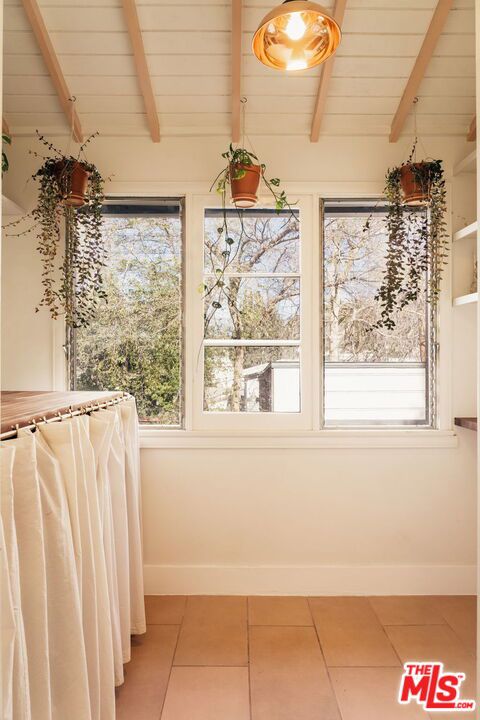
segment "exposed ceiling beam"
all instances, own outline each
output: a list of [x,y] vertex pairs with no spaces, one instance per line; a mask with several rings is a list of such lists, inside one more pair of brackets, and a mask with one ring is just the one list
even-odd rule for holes
[[[312,143],[318,141],[326,103],[330,81],[333,70],[335,55],[333,55],[323,63],[322,72],[320,78],[314,109],[312,121],[310,139]],[[336,0],[333,15],[334,18],[340,27],[342,26],[347,0]]]
[[148,68],[135,0],[122,0],[124,15],[132,46],[138,81],[143,99],[147,121],[152,141],[155,142],[160,142],[160,128],[154,93]]
[[476,123],[476,115],[475,115],[472,120],[470,124],[469,129],[467,136],[467,141],[472,142],[472,141],[476,141],[476,130],[477,132]]
[[392,123],[390,135],[389,139],[391,143],[396,142],[399,138],[418,92],[421,83],[424,77],[427,68],[445,24],[454,0],[438,0],[432,19],[423,41],[422,45],[407,83]]
[[22,0],[25,11],[31,27],[57,93],[61,105],[69,126],[73,127],[73,136],[76,142],[82,143],[83,139],[83,133],[80,121],[75,109],[71,100],[71,94],[69,90],[55,52],[36,0]]
[[231,91],[231,126],[232,140],[235,144],[240,141],[241,121],[241,69],[242,47],[242,0],[232,0],[231,56],[231,80],[232,84]]
[[6,116],[2,116],[2,133],[9,136],[11,135],[8,123],[5,117]]

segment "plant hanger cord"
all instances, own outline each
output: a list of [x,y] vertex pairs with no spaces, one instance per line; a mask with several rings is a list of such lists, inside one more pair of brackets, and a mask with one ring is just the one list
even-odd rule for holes
[[[76,96],[73,95],[69,97],[69,101],[71,104],[71,112],[70,135],[68,141],[66,152],[66,157],[72,157],[70,150],[73,142],[75,142],[74,133],[75,109],[75,104],[77,100]],[[79,162],[82,155],[85,162],[88,162],[85,150],[86,146],[93,137],[98,134],[98,132],[91,135],[84,141],[80,143],[78,154],[76,158]]]
[[418,134],[417,119],[417,107],[420,99],[417,95],[413,101],[413,110],[414,132],[414,149],[413,162],[416,163],[417,161],[417,146],[419,142],[425,159],[429,157],[422,139]]
[[247,99],[244,95],[240,101],[242,105],[242,146],[245,147],[245,114]]
[[71,122],[70,133],[68,141],[66,155],[69,156],[70,152],[71,145],[74,138],[74,118],[75,108],[76,96],[72,96],[68,98],[71,105]]
[[413,161],[416,162],[417,160],[417,143],[418,139],[417,124],[417,112],[418,96],[416,96],[413,101],[413,109],[414,131],[414,154]]
[[243,96],[240,101],[242,105],[242,147],[245,148],[245,140],[247,140],[253,154],[257,156],[257,153],[250,138],[246,132],[245,128],[246,126],[246,105],[248,101],[247,97]]

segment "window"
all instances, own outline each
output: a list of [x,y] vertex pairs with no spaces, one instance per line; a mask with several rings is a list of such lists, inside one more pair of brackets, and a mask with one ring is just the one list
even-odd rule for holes
[[74,348],[73,386],[79,390],[122,390],[130,392],[136,397],[141,422],[175,426],[182,424],[182,204],[178,200],[115,201],[106,203],[103,230],[109,259],[103,275],[109,302],[102,303],[96,320],[88,328],[75,331]]
[[277,213],[264,198],[255,209],[227,209],[228,243],[222,230],[223,216],[212,195],[191,194],[183,202],[178,199],[110,199],[104,207],[104,235],[108,251],[105,281],[109,301],[101,304],[97,318],[88,328],[75,331],[69,367],[72,387],[81,390],[125,390],[136,396],[142,423],[198,431],[252,434],[261,431],[306,432],[338,427],[411,426],[436,427],[436,321],[430,315],[424,296],[399,312],[393,332],[375,327],[381,313],[375,296],[382,281],[386,250],[386,208],[375,201],[329,200],[317,204],[315,195],[295,195],[294,210]]
[[204,219],[204,385],[203,406],[204,412],[257,413],[299,413],[301,408],[300,377],[300,313],[301,271],[299,210],[277,212],[267,208],[249,210],[231,210],[227,211],[228,243],[224,237],[222,211],[206,208]]
[[[375,296],[381,282],[386,251],[385,208],[364,203],[344,202],[326,202],[324,208],[324,283],[323,304],[324,330],[324,421],[326,425],[399,424],[427,425],[433,422],[429,401],[432,371],[430,338],[433,327],[429,320],[424,296],[398,313],[394,331],[372,328],[381,316]],[[365,221],[370,217],[369,229],[365,230]]]

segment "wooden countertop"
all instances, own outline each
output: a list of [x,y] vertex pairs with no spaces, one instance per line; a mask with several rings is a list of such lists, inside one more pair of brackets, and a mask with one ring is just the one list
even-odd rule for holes
[[48,419],[60,414],[68,413],[70,409],[77,410],[92,404],[100,403],[122,397],[125,393],[118,391],[111,392],[103,391],[94,392],[84,391],[63,392],[59,391],[2,391],[0,412],[1,416],[1,433],[7,432],[17,426],[22,427],[32,424],[32,420],[40,420],[46,417]]

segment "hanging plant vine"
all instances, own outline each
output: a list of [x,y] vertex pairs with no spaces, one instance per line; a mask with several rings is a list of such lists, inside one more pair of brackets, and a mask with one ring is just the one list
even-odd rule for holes
[[[2,174],[8,171],[9,167],[9,162],[8,157],[4,148],[2,146]],[[2,144],[11,145],[12,140],[10,136],[6,133],[2,133]]]
[[[443,272],[448,256],[449,242],[446,223],[446,192],[442,160],[414,161],[416,140],[411,154],[406,164],[390,169],[386,175],[385,195],[388,205],[386,224],[387,234],[387,250],[384,276],[376,297],[381,306],[381,318],[374,327],[395,328],[395,314],[409,304],[415,302],[423,292],[432,310],[436,308],[440,294]],[[415,205],[409,204],[410,198],[414,199]]]
[[[249,236],[244,222],[245,208],[239,207],[235,201],[235,182],[248,178],[248,174],[255,172],[253,168],[258,168],[258,178],[257,187],[261,181],[273,199],[275,212],[279,214],[287,208],[290,212],[286,223],[292,219],[298,224],[297,217],[285,191],[280,188],[281,182],[279,178],[266,178],[266,164],[260,163],[257,156],[243,147],[235,148],[230,144],[228,150],[222,153],[222,157],[228,162],[215,178],[210,188],[210,192],[215,188],[217,193],[221,198],[222,220],[217,229],[218,237],[218,243],[225,243],[221,252],[221,262],[214,268],[213,279],[211,283],[205,283],[199,288],[203,295],[205,303],[204,321],[206,330],[217,310],[222,308],[222,296],[230,306],[234,303],[224,278],[229,268],[235,263],[243,239],[254,239]],[[236,239],[232,238],[232,233],[229,228],[228,218],[233,209],[241,231]],[[232,196],[232,210],[227,210],[227,195]],[[218,288],[220,297],[209,303],[210,299]],[[251,206],[256,203],[256,188],[252,195]],[[232,249],[236,243],[236,250]]]
[[[41,257],[43,294],[36,308],[36,313],[43,307],[48,309],[52,318],[56,319],[63,315],[67,326],[73,328],[87,326],[94,317],[100,301],[106,298],[102,276],[102,272],[106,262],[106,252],[102,235],[102,208],[104,197],[104,179],[95,165],[79,158],[85,155],[85,148],[98,133],[93,134],[81,145],[77,156],[65,155],[37,131],[38,140],[48,149],[49,155],[40,155],[34,151],[29,151],[32,155],[43,160],[41,167],[31,176],[38,185],[38,196],[36,206],[28,215],[6,226],[8,235],[22,236],[32,232],[36,233],[38,251]],[[28,228],[20,232],[15,231],[27,219],[31,222]],[[77,189],[79,175],[85,186]],[[63,236],[65,236],[64,251],[62,256]]]

